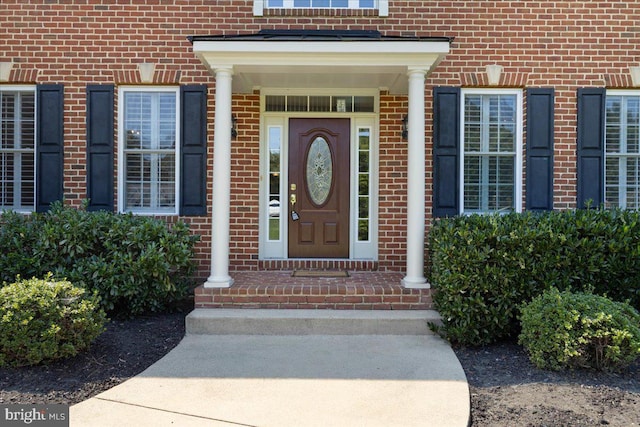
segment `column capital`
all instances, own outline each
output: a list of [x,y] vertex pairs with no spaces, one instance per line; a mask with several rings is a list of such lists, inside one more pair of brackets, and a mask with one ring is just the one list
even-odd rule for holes
[[216,75],[217,78],[218,76],[219,75],[227,75],[231,76],[234,74],[234,70],[232,65],[214,65],[211,67],[212,69]]
[[424,78],[428,72],[428,68],[424,67],[408,67],[407,72],[407,74],[409,77],[422,75]]

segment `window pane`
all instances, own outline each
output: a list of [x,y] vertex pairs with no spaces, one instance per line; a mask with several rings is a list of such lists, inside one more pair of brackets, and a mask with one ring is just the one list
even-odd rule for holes
[[619,153],[620,151],[620,141],[621,121],[622,101],[622,97],[607,97],[606,102],[606,152]]
[[374,112],[374,97],[370,96],[354,96],[353,101],[353,112]]
[[333,96],[333,107],[332,111],[337,112],[352,112],[352,105],[353,101],[351,96]]
[[16,143],[15,138],[15,127],[16,115],[15,106],[17,94],[11,93],[0,93],[1,99],[1,115],[2,113],[0,140],[1,143],[0,148],[7,149],[16,148],[14,144]]
[[612,207],[619,206],[620,199],[619,196],[619,159],[616,157],[607,157],[605,164],[605,202],[608,207]]
[[158,143],[161,148],[174,148],[176,140],[175,130],[176,128],[176,111],[175,94],[160,94],[159,99],[159,111],[158,115],[159,125],[158,123],[159,131],[159,139]]
[[307,96],[287,96],[287,111],[300,112],[307,111],[308,106],[307,103]]
[[369,239],[369,220],[367,219],[362,219],[358,221],[358,240],[361,241],[368,241]]
[[369,152],[367,151],[361,151],[359,154],[359,172],[369,172]]
[[626,126],[627,124],[626,133],[627,136],[626,141],[626,153],[639,153],[639,134],[638,130],[640,125],[639,112],[640,98],[628,97],[626,105]]
[[330,111],[331,107],[331,96],[309,96],[309,111],[316,112],[326,112]]
[[464,205],[465,211],[481,211],[481,190],[482,186],[481,167],[481,158],[478,156],[465,156],[464,163]]
[[359,174],[359,178],[358,191],[360,195],[368,195],[369,193],[369,174]]
[[269,95],[265,97],[265,111],[285,111],[285,104],[286,96],[279,96]]
[[360,196],[359,199],[358,214],[359,218],[363,218],[364,219],[369,217],[369,198],[365,196]]

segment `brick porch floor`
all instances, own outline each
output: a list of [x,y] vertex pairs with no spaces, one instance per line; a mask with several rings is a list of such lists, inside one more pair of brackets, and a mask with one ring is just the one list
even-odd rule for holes
[[413,310],[432,309],[431,289],[406,289],[399,284],[404,275],[398,272],[358,271],[349,271],[349,277],[292,277],[292,271],[274,270],[231,272],[234,283],[230,288],[211,288],[197,287],[195,293],[195,308],[260,308],[283,309],[350,309],[373,310]]

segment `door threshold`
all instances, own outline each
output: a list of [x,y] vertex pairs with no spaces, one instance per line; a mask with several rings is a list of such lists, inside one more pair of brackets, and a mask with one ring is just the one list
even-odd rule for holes
[[317,258],[307,259],[294,258],[290,259],[282,259],[258,260],[258,270],[285,270],[289,271],[304,270],[364,271],[378,271],[378,261],[374,260],[333,259]]
[[300,270],[294,270],[291,277],[308,277],[331,278],[345,278],[350,276],[347,270],[318,270],[302,269]]

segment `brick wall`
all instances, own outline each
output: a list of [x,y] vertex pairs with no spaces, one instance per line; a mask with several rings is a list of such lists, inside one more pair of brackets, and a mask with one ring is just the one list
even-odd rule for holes
[[[636,1],[558,1],[536,2],[508,1],[390,1],[388,18],[350,11],[276,11],[263,17],[252,16],[252,0],[202,0],[96,1],[44,0],[40,1],[2,0],[0,7],[0,61],[13,60],[14,66],[9,83],[65,83],[65,197],[68,203],[77,207],[86,195],[85,85],[99,83],[138,84],[137,63],[150,62],[156,63],[155,84],[209,84],[209,203],[211,186],[215,79],[193,54],[187,35],[252,33],[262,29],[374,29],[388,35],[455,36],[450,53],[427,78],[425,92],[427,107],[427,216],[431,211],[431,88],[438,85],[485,86],[485,65],[497,63],[504,67],[501,87],[555,87],[555,208],[575,208],[576,190],[576,88],[583,86],[631,87],[627,67],[640,64],[640,4]],[[233,109],[237,115],[240,134],[232,146],[232,268],[257,269],[258,231],[259,95],[233,95]],[[380,125],[380,269],[403,269],[406,163],[406,145],[398,143],[399,122],[406,110],[406,98],[381,94]],[[208,217],[186,218],[202,237],[197,256],[202,265],[201,276],[208,275],[211,224]]]

